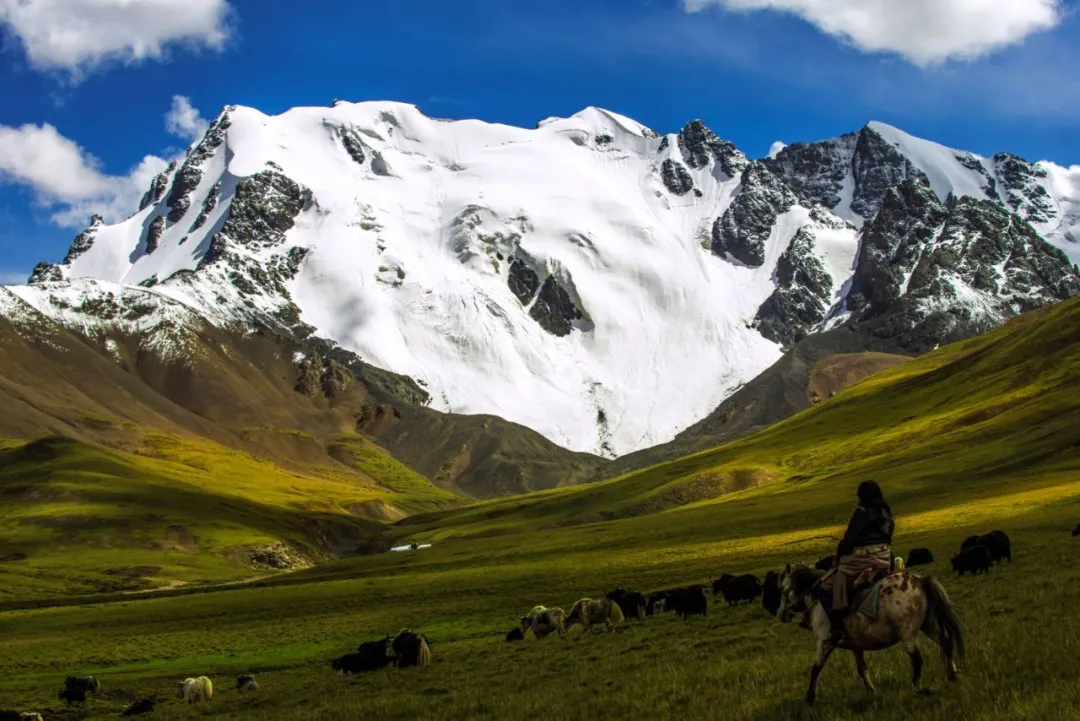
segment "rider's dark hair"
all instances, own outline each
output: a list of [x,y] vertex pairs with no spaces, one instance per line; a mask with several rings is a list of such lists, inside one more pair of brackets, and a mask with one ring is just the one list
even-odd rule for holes
[[871,504],[884,501],[884,497],[881,489],[877,482],[872,480],[867,480],[860,483],[857,491],[857,495],[861,503],[866,504]]

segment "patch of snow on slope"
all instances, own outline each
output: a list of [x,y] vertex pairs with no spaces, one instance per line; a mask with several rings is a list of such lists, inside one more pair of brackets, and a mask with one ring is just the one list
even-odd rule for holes
[[[982,200],[988,198],[983,188],[984,181],[981,175],[965,167],[956,158],[958,151],[946,147],[937,143],[917,138],[886,124],[874,121],[869,123],[868,127],[879,135],[887,142],[897,147],[899,151],[909,159],[914,166],[926,174],[935,193],[943,202],[951,192],[955,197],[968,196]],[[983,158],[979,158],[987,168],[993,168],[993,164]]]

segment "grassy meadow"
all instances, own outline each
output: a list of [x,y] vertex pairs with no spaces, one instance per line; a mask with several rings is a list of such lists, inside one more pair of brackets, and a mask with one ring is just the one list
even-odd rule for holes
[[[118,596],[0,612],[0,708],[41,711],[47,719],[110,718],[137,696],[158,693],[164,698],[152,719],[519,719],[652,718],[785,719],[1074,719],[1080,716],[1080,617],[1075,612],[1080,576],[1079,540],[1069,535],[1080,516],[1080,303],[1068,303],[1021,317],[991,334],[946,348],[876,375],[810,410],[747,439],[617,479],[410,516],[388,528],[398,538],[433,542],[425,551],[348,558],[230,588],[187,587],[139,598]],[[849,653],[837,652],[824,673],[817,706],[802,703],[813,652],[813,640],[801,628],[776,622],[759,607],[713,604],[708,617],[683,621],[667,614],[580,639],[507,644],[501,637],[534,604],[568,606],[620,585],[645,591],[749,571],[761,575],[790,561],[810,561],[831,551],[850,513],[858,480],[873,477],[882,484],[897,516],[896,552],[927,545],[938,560],[924,571],[943,580],[967,627],[968,655],[957,684],[947,684],[935,646],[924,638],[926,696],[911,694],[908,657],[898,648],[868,655],[878,694],[863,691]],[[328,660],[404,626],[432,639],[433,665],[344,678],[331,673]],[[997,528],[1013,537],[1014,559],[983,576],[958,578],[950,572],[948,558],[966,535]],[[64,710],[55,699],[67,673],[93,673],[105,687],[84,709]],[[177,679],[204,673],[216,680],[213,702],[189,709],[171,695]],[[231,689],[232,677],[243,672],[257,673],[262,691],[243,698]],[[280,499],[253,503],[253,508],[289,506]],[[0,588],[10,591],[11,576],[0,576]]]

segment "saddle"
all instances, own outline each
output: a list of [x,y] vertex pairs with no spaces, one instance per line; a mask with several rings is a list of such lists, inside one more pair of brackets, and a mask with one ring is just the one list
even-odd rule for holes
[[853,586],[849,594],[851,612],[858,612],[871,619],[876,618],[878,611],[878,603],[881,584],[893,572],[879,571],[868,570],[860,575]]

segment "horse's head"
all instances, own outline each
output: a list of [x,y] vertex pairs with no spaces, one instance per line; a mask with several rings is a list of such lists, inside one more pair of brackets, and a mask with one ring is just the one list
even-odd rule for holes
[[811,593],[816,582],[824,573],[801,564],[792,565],[787,564],[777,580],[781,600],[776,615],[781,622],[788,623],[798,614],[806,611],[808,607],[807,600]]

